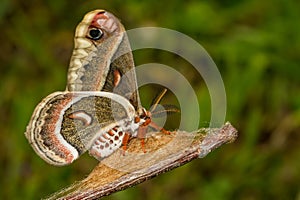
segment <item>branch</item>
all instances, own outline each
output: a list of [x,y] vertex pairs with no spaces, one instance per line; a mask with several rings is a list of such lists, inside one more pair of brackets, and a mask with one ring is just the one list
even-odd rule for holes
[[124,153],[120,149],[107,158],[101,161],[86,178],[50,196],[48,199],[67,199],[71,200],[86,199],[96,199],[130,187],[155,177],[160,174],[171,170],[177,167],[181,166],[194,159],[204,157],[213,150],[226,143],[233,142],[237,137],[237,130],[228,122],[220,128],[203,128],[197,131],[189,133],[182,131],[178,131],[174,132],[170,135],[166,135],[159,133],[154,133],[146,139],[145,147],[147,152],[143,152],[140,145],[140,140],[136,138],[132,139],[128,145],[128,150]]

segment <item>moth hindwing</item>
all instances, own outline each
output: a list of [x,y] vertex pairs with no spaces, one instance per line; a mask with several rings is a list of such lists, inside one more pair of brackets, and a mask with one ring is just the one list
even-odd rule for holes
[[[25,135],[38,155],[47,162],[54,165],[65,165],[71,163],[83,153],[94,145],[98,145],[95,142],[99,143],[99,139],[105,134],[116,127],[122,127],[125,133],[127,127],[134,123],[135,110],[128,100],[121,96],[113,93],[105,92],[55,92],[45,98],[37,105],[27,128]],[[112,148],[115,149],[120,147],[122,139],[122,134],[117,140],[113,140]],[[104,146],[112,141],[109,140],[104,143],[103,156],[107,156],[109,149]],[[95,156],[100,156],[98,152]]]

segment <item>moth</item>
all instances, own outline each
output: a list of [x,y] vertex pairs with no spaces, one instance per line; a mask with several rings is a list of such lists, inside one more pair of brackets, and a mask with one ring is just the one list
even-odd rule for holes
[[151,126],[168,134],[168,132],[154,124],[151,120],[151,113],[147,111],[141,106],[137,89],[137,85],[133,58],[127,36],[124,27],[116,17],[107,11],[101,10],[96,10],[86,14],[77,27],[75,33],[74,48],[69,67],[66,90],[61,92],[54,92],[43,99],[36,107],[31,118],[26,130],[25,135],[31,145],[37,154],[48,163],[59,166],[70,164],[82,154],[87,151],[93,156],[99,160],[109,155],[122,146],[124,151],[130,137],[136,137],[140,138],[143,145],[147,127]]

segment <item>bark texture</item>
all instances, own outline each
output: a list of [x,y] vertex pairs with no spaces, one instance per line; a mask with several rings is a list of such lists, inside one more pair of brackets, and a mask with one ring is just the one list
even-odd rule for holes
[[46,199],[67,199],[71,200],[88,199],[96,199],[130,187],[157,176],[162,173],[166,172],[183,165],[192,160],[198,158],[202,158],[215,149],[226,143],[233,142],[237,137],[237,130],[228,122],[220,128],[203,128],[194,132],[174,131],[171,135],[167,135],[160,133],[152,133],[146,140],[145,148],[146,154],[142,150],[139,139],[135,138],[131,140],[125,153],[120,150],[117,151],[107,158],[101,161],[86,178],[50,196]]

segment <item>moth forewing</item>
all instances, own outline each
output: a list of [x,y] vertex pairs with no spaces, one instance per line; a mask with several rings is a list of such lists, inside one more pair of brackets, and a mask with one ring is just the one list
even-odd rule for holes
[[[82,21],[76,28],[74,42],[74,48],[69,67],[68,76],[67,90],[72,91],[98,91],[102,90],[108,72],[110,67],[111,59],[122,40],[125,30],[123,26],[115,16],[108,12],[101,10],[96,10],[86,14]],[[96,29],[102,34],[100,36],[95,38],[91,36],[91,32],[94,36]]]
[[[112,92],[123,96],[130,101],[133,106],[137,110],[141,107],[138,94],[137,87],[136,76],[134,66],[134,62],[128,38],[124,27],[116,17],[110,13],[103,10],[96,10],[86,14],[83,19],[76,28],[74,43],[74,48],[69,67],[68,77],[67,90],[72,91],[103,91]],[[94,38],[90,36],[90,31],[97,31],[95,30],[101,31],[102,35],[100,38]]]

